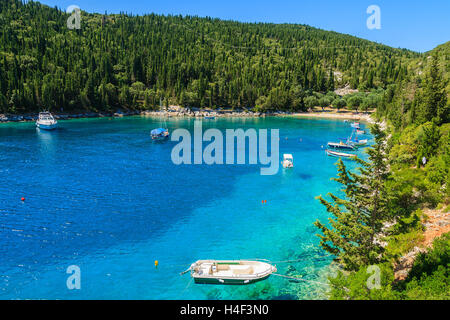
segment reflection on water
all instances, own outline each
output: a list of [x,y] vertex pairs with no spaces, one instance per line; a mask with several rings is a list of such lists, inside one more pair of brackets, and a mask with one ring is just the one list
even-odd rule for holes
[[38,147],[41,156],[45,162],[54,159],[57,147],[57,131],[55,130],[53,131],[43,130],[36,127],[36,133],[39,142]]

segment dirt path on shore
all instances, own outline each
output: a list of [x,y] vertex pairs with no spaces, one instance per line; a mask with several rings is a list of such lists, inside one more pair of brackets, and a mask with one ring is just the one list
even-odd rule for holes
[[434,239],[440,236],[445,233],[450,232],[450,210],[447,206],[447,208],[443,208],[438,210],[437,209],[433,210],[429,209],[424,210],[424,212],[428,218],[428,219],[424,224],[426,228],[424,235],[423,245],[426,247],[431,247]]
[[427,252],[432,246],[434,240],[444,234],[450,232],[450,211],[448,206],[440,209],[425,209],[424,212],[427,218],[423,223],[425,230],[423,234],[423,239],[421,243],[399,259],[394,268],[394,278],[396,281],[405,280],[407,277],[409,272],[414,264],[415,260],[419,254]]

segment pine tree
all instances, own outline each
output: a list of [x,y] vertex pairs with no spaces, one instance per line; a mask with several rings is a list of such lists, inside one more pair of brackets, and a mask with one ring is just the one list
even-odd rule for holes
[[437,153],[436,152],[439,148],[439,141],[441,137],[440,131],[435,122],[430,122],[432,123],[427,123],[423,125],[423,134],[419,142],[418,148],[417,159],[417,166],[419,167],[421,166],[423,157],[427,160]]
[[334,76],[334,74],[331,68],[329,72],[328,83],[328,91],[334,91],[335,89]]
[[357,270],[363,265],[380,263],[383,259],[383,248],[380,243],[380,237],[382,230],[383,222],[390,218],[387,213],[388,197],[384,183],[390,178],[385,157],[386,147],[385,134],[378,125],[374,125],[371,132],[375,137],[375,145],[368,150],[369,162],[358,159],[356,160],[363,166],[359,168],[359,174],[348,171],[341,158],[338,162],[338,177],[332,179],[343,185],[343,190],[345,194],[345,200],[329,193],[332,199],[331,203],[319,195],[320,201],[333,216],[329,221],[330,227],[318,220],[314,224],[323,233],[317,236],[321,239],[320,244],[323,249],[336,256],[336,260],[347,270]]
[[446,106],[447,100],[444,83],[439,68],[438,61],[438,57],[435,53],[432,57],[430,68],[424,80],[425,84],[423,90],[420,91],[419,98],[418,120],[420,124],[434,119],[439,124],[448,121],[448,106]]

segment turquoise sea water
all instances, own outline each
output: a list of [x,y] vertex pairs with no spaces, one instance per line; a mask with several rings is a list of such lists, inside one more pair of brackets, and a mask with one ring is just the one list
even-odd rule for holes
[[[105,118],[61,121],[58,131],[44,132],[35,128],[34,123],[1,124],[0,132],[0,299],[318,299],[323,298],[326,287],[318,283],[325,281],[331,259],[318,246],[317,229],[311,224],[317,219],[325,220],[328,214],[314,197],[329,192],[338,192],[339,186],[330,180],[336,173],[335,158],[327,157],[322,148],[328,142],[350,135],[350,125],[340,120],[275,118],[203,120],[203,128],[236,129],[259,128],[280,129],[280,154],[293,153],[295,166],[292,170],[280,170],[275,176],[260,176],[260,165],[174,165],[171,161],[171,151],[176,142],[152,143],[149,134],[151,129],[159,126],[158,120],[144,117],[129,117],[118,119]],[[273,276],[263,282],[246,286],[195,285],[188,275],[178,275],[197,259],[248,259],[263,258],[276,262],[279,273],[303,277],[304,281],[293,281]],[[81,290],[68,290],[66,268],[75,264],[81,268]],[[167,123],[170,130],[186,128],[193,132],[194,119],[172,119]],[[279,263],[286,260],[301,260],[296,262]],[[157,269],[154,265],[155,260],[160,261]],[[347,161],[348,166],[355,167],[354,163]]]

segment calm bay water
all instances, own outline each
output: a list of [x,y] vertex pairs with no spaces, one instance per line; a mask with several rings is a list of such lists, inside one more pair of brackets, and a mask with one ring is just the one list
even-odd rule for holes
[[[329,192],[338,192],[339,186],[329,178],[336,175],[335,158],[327,157],[322,148],[328,142],[350,135],[350,125],[340,120],[278,118],[203,120],[203,128],[257,128],[280,129],[280,154],[293,153],[295,166],[292,170],[280,170],[276,176],[260,176],[260,165],[173,165],[170,155],[175,142],[152,143],[148,132],[159,125],[158,120],[144,117],[130,117],[119,119],[83,119],[60,122],[60,128],[53,132],[38,131],[33,123],[0,124],[0,299],[296,299],[323,298],[326,287],[316,282],[324,282],[330,260],[318,247],[317,230],[312,224],[316,219],[325,220],[329,215],[314,197]],[[273,261],[302,260],[297,262],[276,263],[280,273],[301,276],[307,281],[295,282],[273,276],[263,282],[247,286],[214,286],[193,284],[189,275],[179,276],[194,261],[200,259],[248,259],[263,258]],[[81,290],[68,290],[66,268],[77,264],[81,269]],[[167,122],[170,130],[186,128],[193,132],[194,119],[175,119]],[[345,162],[352,168],[356,165],[351,162]],[[157,269],[154,265],[155,260],[160,261]]]

